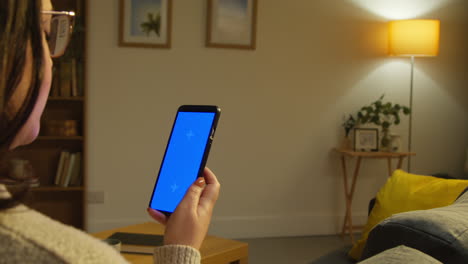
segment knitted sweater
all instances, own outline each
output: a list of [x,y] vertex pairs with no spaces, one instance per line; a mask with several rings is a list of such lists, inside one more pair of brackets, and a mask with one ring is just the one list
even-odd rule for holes
[[[73,227],[64,225],[46,216],[23,205],[19,205],[11,209],[0,211],[0,264],[7,263],[45,263],[49,264],[60,263],[110,263],[114,264],[123,263],[128,263],[117,251],[103,242]],[[163,264],[173,263],[190,264],[200,263],[200,254],[197,250],[187,246],[173,245],[155,248],[154,263]]]

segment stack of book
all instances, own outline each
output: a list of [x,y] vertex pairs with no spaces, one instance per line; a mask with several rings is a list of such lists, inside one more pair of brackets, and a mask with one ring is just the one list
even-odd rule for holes
[[121,252],[130,253],[149,254],[153,254],[155,248],[159,246],[163,246],[163,235],[147,234],[134,233],[116,232],[111,235],[108,239],[116,239],[122,242]]
[[63,60],[58,62],[54,62],[54,77],[52,87],[50,93],[51,97],[74,97],[83,96],[83,89],[82,84],[79,79],[82,75],[81,70],[82,70],[80,65],[75,58],[70,60]]
[[82,177],[81,176],[81,158],[82,156],[80,152],[75,153],[71,153],[67,151],[61,151],[60,157],[57,169],[55,180],[55,185],[64,187],[73,186],[80,186]]

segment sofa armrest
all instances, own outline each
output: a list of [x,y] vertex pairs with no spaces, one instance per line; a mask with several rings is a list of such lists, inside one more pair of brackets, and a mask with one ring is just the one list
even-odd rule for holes
[[455,203],[449,206],[425,210],[414,211],[397,214],[390,217],[383,221],[372,230],[363,253],[363,259],[371,257],[386,250],[400,245],[404,245],[416,249],[433,257],[444,263],[468,263],[468,192],[456,200]]

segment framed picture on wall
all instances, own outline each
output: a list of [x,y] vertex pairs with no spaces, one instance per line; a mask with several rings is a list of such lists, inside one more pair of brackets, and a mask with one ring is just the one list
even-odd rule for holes
[[207,13],[207,24],[206,47],[242,49],[249,49],[254,50],[256,47],[256,31],[257,9],[257,0],[208,0]]
[[172,7],[172,0],[120,0],[119,21],[119,46],[130,47],[163,48],[170,48],[171,44],[171,29]]
[[378,151],[378,147],[379,137],[378,129],[374,128],[355,128],[354,131],[354,150],[357,151]]

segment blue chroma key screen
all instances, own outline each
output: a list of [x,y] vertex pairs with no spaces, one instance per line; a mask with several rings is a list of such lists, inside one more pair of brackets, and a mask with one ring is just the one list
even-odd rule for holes
[[173,130],[168,145],[164,159],[157,182],[156,190],[154,192],[151,202],[150,207],[154,209],[169,212],[173,212],[184,196],[187,190],[194,182],[198,174],[207,143],[215,117],[215,113],[205,112],[178,112]]

